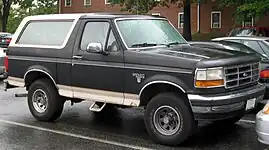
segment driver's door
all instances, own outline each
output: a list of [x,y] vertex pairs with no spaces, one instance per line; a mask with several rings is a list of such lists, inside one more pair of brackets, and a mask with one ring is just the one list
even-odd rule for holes
[[[110,20],[90,20],[88,19],[83,21],[79,31],[78,36],[75,45],[72,61],[72,86],[74,93],[74,97],[79,98],[85,99],[102,101],[107,103],[122,104],[124,99],[123,92],[124,80],[124,72],[123,51],[120,50],[116,40],[114,36],[113,30],[110,25]],[[107,51],[107,54],[91,51],[87,51],[87,46],[91,43],[101,43],[104,50]]]

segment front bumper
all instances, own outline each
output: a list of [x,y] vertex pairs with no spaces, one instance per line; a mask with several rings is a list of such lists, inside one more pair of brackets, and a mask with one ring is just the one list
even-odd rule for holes
[[200,95],[188,94],[188,98],[190,101],[192,106],[192,110],[194,114],[195,119],[198,120],[218,120],[227,119],[232,117],[239,116],[245,113],[246,105],[247,101],[253,99],[255,99],[256,104],[262,100],[264,96],[265,90],[265,85],[261,84],[258,84],[258,85],[247,88],[234,91],[230,92],[217,94],[213,95]]
[[258,140],[262,143],[268,145],[269,145],[269,115],[263,114],[261,110],[258,114],[257,112],[256,119],[256,123],[255,121],[256,127],[256,131],[258,136]]

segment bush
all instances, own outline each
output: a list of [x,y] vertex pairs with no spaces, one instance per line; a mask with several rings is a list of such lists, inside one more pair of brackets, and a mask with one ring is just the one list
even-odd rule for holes
[[210,33],[196,33],[192,35],[192,40],[195,41],[210,41],[211,39],[220,37],[227,36],[225,33],[221,32],[212,32]]

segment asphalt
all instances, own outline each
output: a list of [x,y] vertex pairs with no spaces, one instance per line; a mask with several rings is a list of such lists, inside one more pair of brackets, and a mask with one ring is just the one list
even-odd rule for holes
[[199,128],[195,135],[181,145],[176,147],[169,147],[153,143],[146,132],[143,120],[143,109],[117,109],[114,113],[106,114],[102,114],[94,113],[89,111],[90,102],[82,102],[71,106],[70,102],[66,102],[64,111],[61,117],[53,123],[37,122],[32,116],[29,111],[25,97],[15,97],[14,94],[20,94],[25,92],[24,89],[17,88],[5,92],[1,90],[3,85],[0,83],[0,98],[1,102],[0,109],[0,150],[49,150],[53,149],[74,150],[95,149],[108,150],[135,149],[156,149],[171,150],[175,149],[186,150],[257,150],[265,150],[267,146],[260,144],[257,140],[257,136],[255,130],[255,113],[248,114],[240,121],[234,125],[230,126],[217,126],[209,123],[203,122],[199,124]]

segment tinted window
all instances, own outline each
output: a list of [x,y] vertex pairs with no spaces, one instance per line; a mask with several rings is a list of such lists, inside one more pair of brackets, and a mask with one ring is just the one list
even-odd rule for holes
[[107,22],[88,22],[85,27],[84,30],[82,37],[81,44],[81,48],[82,50],[86,50],[88,44],[91,43],[101,43],[105,49],[104,45],[105,47],[106,38],[108,33],[109,27],[109,23]]
[[110,30],[109,37],[107,45],[107,51],[111,52],[115,52],[119,50],[118,47],[114,34],[112,31],[113,30]]
[[47,21],[49,22],[41,21],[43,22],[36,21],[34,22],[30,22],[25,29],[18,42],[16,43],[21,44],[41,45],[57,46],[61,46],[63,43],[68,33],[69,32],[73,22],[71,21]]
[[263,42],[259,42],[260,45],[265,53],[269,56],[269,44],[268,46],[269,43],[267,44]]
[[260,53],[260,54],[264,54],[264,53],[257,41],[253,41],[247,40],[242,42],[244,43],[243,44],[247,46]]

